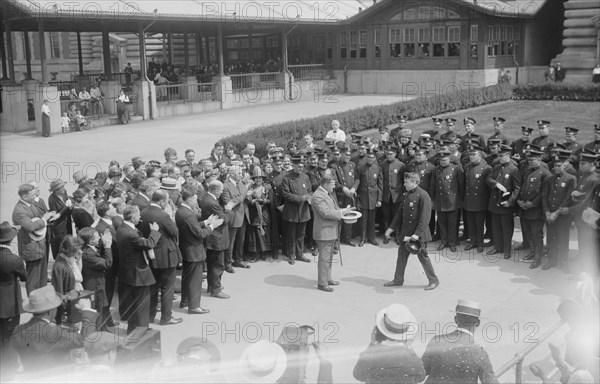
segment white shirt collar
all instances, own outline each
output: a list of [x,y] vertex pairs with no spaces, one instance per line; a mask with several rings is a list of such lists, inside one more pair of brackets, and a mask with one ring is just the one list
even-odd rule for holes
[[472,337],[474,336],[472,332],[466,329],[459,327],[457,327],[457,331],[470,335]]
[[30,208],[31,204],[25,201],[21,198],[20,201],[24,203],[28,208],[29,206]]
[[216,200],[218,200],[216,196],[210,192],[207,192],[207,194],[211,196]]
[[158,205],[155,203],[151,203],[150,206],[153,206],[158,208],[162,210],[162,208]]
[[113,225],[112,220],[104,218],[101,218],[101,220],[105,222],[107,224],[112,226]]
[[11,250],[11,249],[10,245],[2,244],[0,244],[0,248],[5,248]]
[[134,224],[132,222],[128,221],[124,221],[124,223],[131,227],[131,228],[135,230],[136,228]]
[[181,203],[180,205],[189,209],[192,210],[190,206],[184,203]]

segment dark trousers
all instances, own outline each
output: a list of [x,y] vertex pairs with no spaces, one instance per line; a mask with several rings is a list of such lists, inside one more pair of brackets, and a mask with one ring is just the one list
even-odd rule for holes
[[229,237],[230,243],[228,248],[225,252],[224,257],[224,263],[227,267],[231,266],[234,261],[234,251],[236,236],[240,228],[229,227],[228,229],[229,233]]
[[527,243],[531,246],[535,256],[534,260],[540,261],[543,254],[543,240],[544,232],[543,234],[544,220],[537,220],[521,219],[522,230],[524,239],[530,239]]
[[58,257],[58,256],[60,245],[62,241],[66,235],[64,236],[57,237],[53,235],[50,244],[51,249],[53,258],[55,261]]
[[294,222],[286,222],[287,232],[286,236],[287,242],[286,246],[287,250],[287,256],[292,259],[297,258],[303,257],[303,243],[305,235],[306,230],[307,222],[302,222],[298,223]]
[[207,249],[207,257],[206,261],[207,267],[207,284],[209,289],[214,293],[218,293],[222,290],[221,281],[221,277],[223,273],[224,269],[224,250],[213,250]]
[[46,286],[48,281],[48,260],[44,255],[42,258],[37,260],[31,261],[26,261],[26,268],[27,274],[26,289],[28,295],[34,290]]
[[181,302],[187,304],[190,309],[200,308],[202,283],[203,281],[203,262],[189,262],[183,261],[182,282],[182,297]]
[[161,321],[169,321],[172,317],[173,298],[175,290],[176,268],[156,268],[152,270],[156,283],[152,285],[150,289],[151,293],[150,310],[150,321],[153,322],[157,312],[158,298],[159,289],[161,294]]
[[279,238],[279,248],[280,248],[283,255],[286,255],[287,250],[286,249],[286,233],[287,231],[284,225],[285,223],[282,218],[282,213],[277,209],[275,209],[275,217],[273,222],[272,225],[277,225]]
[[440,239],[442,244],[449,246],[455,246],[457,242],[457,232],[458,210],[454,210],[452,211],[437,211],[439,228],[440,232]]
[[120,284],[119,295],[119,311],[122,319],[128,322],[127,333],[131,333],[136,327],[149,327],[150,311],[150,286],[133,286],[126,284]]
[[382,220],[382,224],[380,228],[380,232],[383,233],[388,229],[391,222],[399,207],[399,203],[394,203],[391,196],[388,200],[382,202],[381,212]]
[[529,233],[527,232],[526,225],[527,227],[526,219],[520,218],[520,222],[522,231],[523,242],[521,242],[529,247],[531,246],[531,240],[532,240]]
[[567,262],[569,250],[569,246],[570,224],[571,220],[570,216],[559,216],[554,223],[547,223],[548,249],[548,262],[553,265],[565,265]]
[[344,222],[341,225],[341,241],[345,243],[349,243],[352,239],[352,236],[353,224],[348,224]]
[[486,230],[484,234],[484,238],[488,238],[493,240],[493,234],[492,217],[492,213],[488,211],[487,211],[486,215],[486,219],[485,223],[486,227]]
[[336,240],[332,240],[328,241],[316,241],[318,249],[318,286],[323,287],[328,286],[330,281],[332,281],[331,274],[332,262],[334,247]]
[[305,247],[312,250],[316,247],[316,243],[313,239],[313,234],[312,236],[313,228],[314,216],[311,209],[311,217],[306,223],[305,233],[305,237],[304,241]]
[[435,233],[436,236],[439,236],[439,232],[440,231],[436,232],[436,211],[434,210],[431,211],[431,216],[429,224],[430,232],[433,237]]
[[8,318],[0,318],[0,381],[5,382],[11,378],[11,373],[16,371],[18,364],[17,355],[11,347],[11,343],[9,341],[15,329],[20,324],[20,315],[16,315]]
[[245,241],[248,224],[245,218],[242,225],[238,230],[235,237],[234,249],[233,260],[236,261],[240,261],[245,260]]
[[360,211],[362,215],[361,241],[375,241],[375,223],[376,209],[362,209],[361,207]]
[[[105,290],[108,303],[109,307],[111,305],[115,290],[117,283],[117,277],[119,265],[118,260],[113,259],[113,263],[110,269],[106,271],[105,278]],[[113,255],[114,258],[114,252]]]
[[484,228],[486,217],[486,211],[465,211],[465,224],[467,225],[468,229],[469,236],[473,244],[480,248],[484,247]]
[[512,238],[514,230],[514,221],[512,213],[504,214],[500,214],[492,213],[492,221],[494,248],[497,250],[506,254],[511,254]]
[[[404,275],[406,267],[410,253],[406,250],[404,241],[400,243],[398,250],[397,262],[394,276],[394,280],[400,283],[404,284]],[[426,245],[425,243],[422,251],[417,255],[420,262],[428,279],[429,284],[440,282],[435,273],[430,259],[425,249]]]

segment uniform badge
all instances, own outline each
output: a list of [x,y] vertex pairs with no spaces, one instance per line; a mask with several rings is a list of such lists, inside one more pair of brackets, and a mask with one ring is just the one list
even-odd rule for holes
[[475,178],[479,178],[480,176],[480,174],[475,174]]
[[421,172],[421,175],[424,175],[425,171],[423,169]]
[[446,179],[449,180],[450,180],[450,175],[446,175]]
[[303,184],[303,188],[306,188],[306,186],[307,185]]
[[563,187],[564,188],[566,184],[565,183],[561,183],[561,187]]
[[509,174],[505,174],[505,179],[508,179],[510,177]]
[[409,205],[409,207],[413,207],[414,204],[412,203],[414,202],[410,202]]
[[394,169],[394,173],[398,173],[398,170],[396,169]]
[[377,173],[374,173],[373,176],[374,177],[376,178],[377,177]]
[[353,172],[351,171],[348,172],[349,176],[353,176]]

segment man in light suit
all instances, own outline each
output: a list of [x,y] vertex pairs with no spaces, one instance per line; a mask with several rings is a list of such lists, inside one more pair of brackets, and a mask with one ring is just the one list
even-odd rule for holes
[[198,197],[191,191],[185,188],[182,192],[182,203],[176,214],[175,218],[179,233],[179,247],[181,251],[183,260],[182,283],[182,296],[180,308],[189,307],[188,314],[202,314],[209,313],[209,309],[205,309],[200,306],[203,273],[203,264],[206,259],[206,253],[204,244],[205,238],[212,233],[214,228],[220,227],[223,223],[223,219],[215,215],[211,215],[207,220],[200,222],[191,206]]
[[19,187],[18,193],[20,198],[13,211],[12,218],[13,224],[20,227],[17,237],[19,254],[25,260],[28,279],[27,278],[26,287],[28,294],[37,288],[44,287],[47,283],[47,269],[48,267],[45,230],[43,235],[36,235],[34,232],[45,229],[50,221],[59,217],[54,211],[47,212],[41,216],[33,204],[36,196],[35,187],[30,184],[24,184]]
[[158,190],[152,196],[150,206],[141,212],[140,229],[143,236],[149,236],[151,231],[148,223],[156,222],[159,226],[159,230],[161,236],[154,248],[155,258],[151,265],[156,283],[151,286],[150,291],[151,295],[150,310],[150,322],[153,322],[157,311],[158,299],[158,292],[161,291],[161,314],[160,325],[169,325],[181,323],[182,319],[172,316],[172,307],[175,288],[176,274],[176,267],[182,258],[179,248],[177,244],[179,232],[175,223],[164,210],[168,203],[169,196],[167,192],[163,190]]
[[335,242],[338,238],[339,234],[339,222],[344,215],[350,212],[351,208],[346,208],[340,209],[337,201],[333,194],[336,183],[335,179],[329,176],[323,176],[320,181],[320,185],[314,192],[311,199],[311,203],[314,215],[313,234],[313,238],[317,244],[319,257],[318,262],[318,289],[327,292],[333,292],[331,285],[339,285],[339,282],[331,279],[331,272],[332,260]]
[[225,205],[231,201],[236,205],[233,209],[233,221],[229,228],[229,239],[230,243],[225,255],[225,271],[231,273],[235,272],[232,267],[245,268],[251,268],[243,260],[245,234],[247,225],[249,221],[249,211],[246,202],[247,187],[241,182],[243,175],[243,169],[239,166],[232,166],[229,170],[229,177],[223,184],[223,192],[220,198],[222,204]]

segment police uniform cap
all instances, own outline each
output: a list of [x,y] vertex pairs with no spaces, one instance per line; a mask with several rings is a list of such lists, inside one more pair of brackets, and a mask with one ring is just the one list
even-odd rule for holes
[[538,120],[537,122],[538,126],[546,126],[550,124],[551,124],[551,122],[546,120]]
[[382,125],[378,127],[378,132],[385,131],[389,131],[389,128],[387,126],[383,125]]
[[367,155],[374,155],[376,154],[376,150],[373,148],[368,148],[366,152]]
[[474,144],[467,146],[468,153],[469,152],[483,152],[484,150],[481,146]]
[[438,155],[441,157],[446,157],[450,156],[451,152],[450,151],[447,147],[443,147],[438,151]]
[[431,119],[433,120],[432,121],[435,123],[442,123],[443,121],[443,119],[435,117]]
[[599,159],[599,158],[598,154],[585,152],[580,155],[580,161],[595,162]]
[[579,129],[571,127],[565,127],[566,134],[567,133],[572,133],[576,135],[578,133]]
[[530,127],[522,126],[521,125],[521,129],[522,133],[526,133],[525,132],[529,135],[531,135],[531,133],[532,133],[534,129]]
[[499,147],[499,153],[512,153],[512,147],[509,146],[504,144],[500,144]]
[[385,149],[386,152],[397,152],[399,149],[398,145],[390,144],[386,146]]
[[464,124],[470,123],[471,124],[476,124],[476,120],[474,118],[468,117],[464,119]]
[[409,118],[405,115],[397,115],[397,119],[400,121],[407,121],[408,119]]
[[455,124],[457,120],[453,118],[446,118],[445,121],[446,125],[453,125]]
[[494,117],[491,119],[495,122],[498,122],[503,123],[507,120],[501,117]]
[[549,146],[553,149],[551,150],[565,150],[566,148],[567,147],[563,144],[556,142]]

